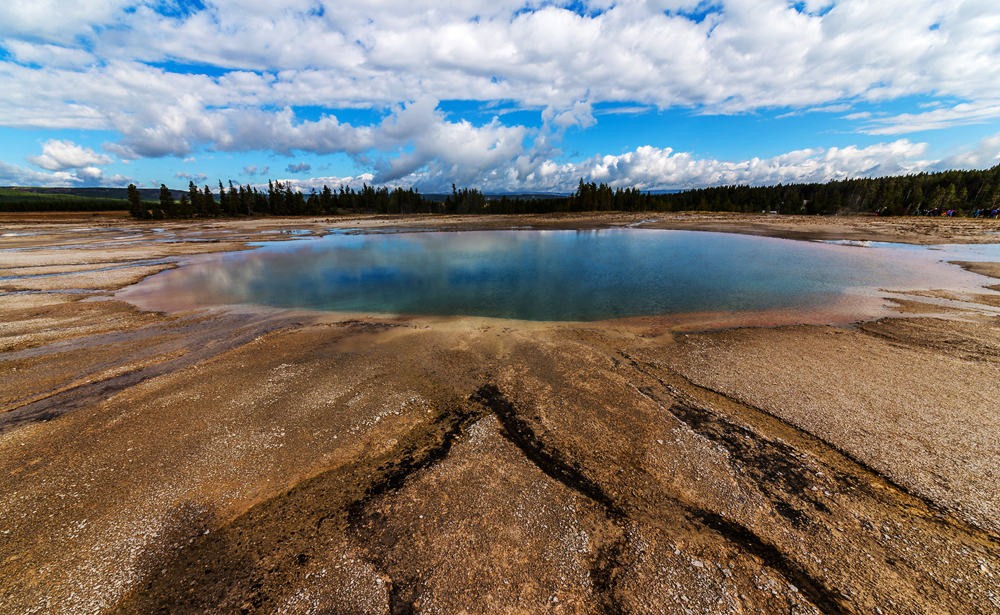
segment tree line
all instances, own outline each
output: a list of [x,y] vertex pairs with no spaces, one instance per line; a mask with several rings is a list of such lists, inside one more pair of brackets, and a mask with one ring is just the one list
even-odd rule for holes
[[365,186],[358,190],[343,185],[334,190],[327,186],[304,195],[288,182],[269,181],[266,188],[219,183],[215,194],[207,185],[199,189],[192,181],[178,200],[166,186],[161,184],[159,201],[144,201],[133,184],[127,190],[130,214],[139,219],[190,218],[283,215],[335,215],[343,213],[412,214],[518,214],[596,211],[653,212],[685,211],[770,212],[788,214],[969,215],[995,215],[1000,203],[1000,165],[984,170],[952,171],[872,178],[847,179],[821,183],[762,186],[732,185],[688,190],[674,193],[652,193],[633,188],[612,188],[606,184],[580,181],[574,194],[560,197],[488,197],[477,189],[452,187],[452,192],[441,199],[429,198],[412,189]]
[[326,186],[319,192],[313,191],[308,195],[293,189],[289,182],[269,181],[266,190],[251,186],[235,186],[230,181],[228,189],[219,181],[217,194],[207,185],[200,189],[191,181],[188,191],[175,200],[171,190],[161,184],[158,201],[144,201],[135,185],[128,186],[127,195],[131,216],[140,219],[198,218],[217,217],[253,216],[333,215],[344,212],[407,213],[437,213],[436,204],[426,200],[414,189],[375,187],[366,185],[359,191],[342,185],[335,191]]
[[414,189],[378,187],[365,185],[358,190],[342,185],[336,191],[326,186],[307,195],[292,188],[290,182],[269,181],[266,189],[249,186],[235,186],[230,182],[228,189],[219,181],[217,196],[207,185],[200,189],[191,181],[188,191],[176,199],[172,191],[161,183],[158,201],[143,200],[139,190],[133,185],[128,185],[127,194],[131,216],[140,219],[155,219],[285,215],[334,215],[347,212],[358,212],[386,214],[435,213],[483,213],[487,206],[487,199],[479,190],[453,187],[452,193],[441,200],[428,199]]
[[776,211],[789,214],[837,214],[870,213],[882,215],[938,215],[952,212],[957,215],[971,215],[976,212],[991,212],[1000,206],[1000,164],[987,170],[949,171],[898,176],[839,180],[825,183],[793,184],[762,187],[730,186],[692,190],[665,196],[672,210],[738,211],[743,212]]

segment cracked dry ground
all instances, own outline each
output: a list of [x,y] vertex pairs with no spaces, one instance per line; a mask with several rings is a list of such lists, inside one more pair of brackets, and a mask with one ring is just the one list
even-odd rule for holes
[[[650,337],[623,327],[537,324],[465,319],[394,321],[216,315],[150,316],[106,300],[88,305],[95,319],[121,317],[118,334],[87,334],[70,344],[42,345],[4,353],[4,381],[35,409],[6,421],[0,441],[0,609],[5,613],[993,613],[1000,612],[1000,541],[997,536],[995,475],[954,475],[949,486],[866,444],[866,437],[906,455],[916,439],[939,469],[961,458],[960,449],[996,462],[996,416],[962,419],[968,434],[956,442],[913,427],[890,393],[899,382],[873,379],[865,362],[891,357],[899,378],[926,370],[927,361],[954,372],[934,390],[959,390],[985,378],[977,397],[940,395],[937,402],[949,413],[996,397],[998,336],[992,319],[952,326],[930,318],[882,321],[853,330],[807,327]],[[842,428],[810,413],[804,397],[833,412],[855,407],[875,422]],[[59,385],[60,361],[94,371],[115,362],[121,369],[82,383]],[[828,380],[800,386],[789,373],[797,361],[796,377]],[[754,388],[725,378],[743,372]],[[34,389],[60,391],[52,404]],[[828,436],[821,441],[793,423]]]

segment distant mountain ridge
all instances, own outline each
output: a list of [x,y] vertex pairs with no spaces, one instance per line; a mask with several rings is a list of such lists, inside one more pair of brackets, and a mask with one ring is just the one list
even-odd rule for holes
[[[126,200],[127,196],[127,189],[122,187],[36,187],[9,186],[0,188],[0,199],[4,196],[2,191],[8,191],[37,194],[56,195],[60,194],[88,198]],[[139,191],[143,199],[154,200],[159,199],[159,188],[140,188]],[[176,199],[187,190],[170,189]]]

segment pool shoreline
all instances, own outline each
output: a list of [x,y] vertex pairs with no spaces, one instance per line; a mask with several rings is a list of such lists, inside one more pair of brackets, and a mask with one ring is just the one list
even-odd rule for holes
[[[277,276],[261,269],[279,257],[298,271],[323,251],[342,244],[341,233],[321,234],[305,237],[296,232],[300,240],[292,242],[252,242],[246,250],[189,256],[177,262],[177,267],[119,290],[113,295],[145,310],[169,312],[236,306],[242,311],[258,308],[262,312],[331,314],[336,318],[371,318],[404,320],[472,318],[538,322],[617,325],[646,322],[660,329],[703,331],[750,326],[761,327],[800,324],[832,324],[841,326],[905,314],[899,307],[899,299],[936,290],[953,301],[965,301],[957,297],[982,297],[989,293],[990,278],[981,275],[960,273],[940,264],[962,265],[953,261],[957,246],[928,246],[931,250],[897,248],[902,244],[860,244],[866,251],[852,254],[856,244],[825,241],[816,244],[815,251],[826,245],[840,258],[864,256],[857,265],[891,259],[898,268],[900,262],[926,277],[918,281],[869,284],[868,288],[851,288],[838,292],[831,289],[808,301],[791,299],[794,305],[740,309],[676,310],[582,319],[482,314],[449,306],[440,311],[431,310],[421,311],[321,307],[313,305],[294,306],[241,300],[240,295],[222,291],[240,268],[249,268],[253,276],[240,285],[260,286],[260,282],[274,277],[285,283],[286,275]],[[534,231],[492,231],[455,231],[461,233],[477,233],[464,240],[478,244],[509,240],[526,232],[531,242],[544,241],[570,231],[558,230],[538,237]],[[701,231],[662,231],[668,233],[657,243],[647,243],[652,247],[679,238],[697,243],[700,251],[706,241],[724,241],[724,234]],[[801,250],[814,244],[776,238],[773,244],[762,244],[784,260],[783,250]],[[596,238],[619,239],[626,236],[617,233],[642,233],[646,239],[657,234],[658,229],[645,232],[626,228],[608,229],[613,235],[587,235],[587,242]],[[420,230],[419,243],[433,245],[452,236],[433,229]],[[366,229],[351,229],[351,242],[368,242]],[[398,255],[379,259],[379,267],[384,268],[401,259]],[[370,239],[383,243],[395,241],[395,237],[376,235]],[[203,279],[211,286],[190,286],[189,280]],[[324,269],[311,276],[328,278],[330,274]],[[519,236],[512,248],[520,248],[524,240]],[[560,247],[559,257],[572,258]],[[408,282],[401,291],[413,287],[414,282]],[[964,269],[972,271],[975,265],[968,264]],[[354,249],[349,249],[348,256],[354,258]],[[575,272],[588,278],[588,273]]]

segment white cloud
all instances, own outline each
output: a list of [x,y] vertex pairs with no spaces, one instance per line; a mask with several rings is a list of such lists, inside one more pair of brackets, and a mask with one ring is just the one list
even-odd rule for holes
[[[182,4],[117,0],[0,2],[0,45],[9,53],[0,63],[0,126],[113,131],[121,137],[104,149],[126,159],[163,156],[187,157],[196,150],[346,153],[372,168],[375,181],[473,182],[529,188],[563,184],[555,145],[562,130],[591,128],[610,105],[620,111],[683,107],[698,113],[741,113],[788,106],[793,112],[846,110],[846,104],[869,104],[917,94],[961,102],[912,114],[847,116],[869,134],[893,135],[1000,118],[1000,5],[986,0],[854,0],[806,2],[804,10],[785,0],[722,0],[699,22],[684,15],[708,5],[692,0],[592,0],[580,14],[540,0],[460,0],[443,4],[435,0],[380,0],[376,7],[363,0],[215,0],[165,16],[157,7]],[[814,158],[714,164],[663,148],[643,149],[569,170],[654,181],[641,170],[661,168],[677,177],[781,177],[786,167],[803,176],[850,169],[906,167],[905,158],[870,148],[821,150],[839,159],[825,162]],[[482,124],[446,119],[437,100],[474,100],[542,110],[543,129],[506,125],[497,118]],[[59,141],[30,162],[52,171],[98,168],[110,158],[68,142]],[[294,106],[374,108],[388,115],[368,124],[349,123],[330,115],[302,121]],[[217,66],[197,75],[177,64]]]
[[207,179],[207,175],[203,173],[190,174],[183,172],[178,172],[174,174],[176,178],[181,179],[187,180],[190,182],[200,183]]
[[938,170],[955,169],[989,168],[1000,163],[1000,132],[992,135],[985,137],[974,146],[944,159],[934,165]]
[[302,162],[304,163],[290,163],[286,168],[286,172],[291,173],[302,173],[310,171],[312,167],[309,163]]
[[100,181],[103,176],[103,170],[97,167],[84,167],[76,169],[76,174],[79,181],[92,184]]
[[776,116],[776,119],[799,116],[810,113],[833,113],[847,111],[853,107],[847,103],[835,104],[804,108],[782,114]]
[[594,117],[591,104],[584,101],[577,101],[566,109],[558,112],[551,107],[546,108],[542,115],[543,121],[549,122],[562,129],[572,127],[587,128],[597,123]]
[[[877,176],[908,173],[930,168],[934,163],[921,159],[927,148],[926,144],[900,140],[865,147],[819,148],[799,150],[764,159],[755,158],[739,161],[725,161],[709,158],[699,158],[687,152],[676,152],[670,148],[643,146],[621,155],[598,155],[578,163],[559,163],[550,159],[539,159],[522,166],[516,159],[503,167],[483,173],[476,183],[487,190],[500,192],[533,189],[561,192],[573,191],[580,179],[608,184],[614,187],[637,187],[643,190],[681,189],[714,185],[819,182],[861,176]],[[443,190],[448,184],[447,174],[420,173],[403,179],[402,183],[414,183],[426,191]]]
[[92,33],[94,26],[112,24],[121,19],[123,9],[132,4],[133,0],[76,0],[69,2],[58,0],[8,0],[0,4],[0,34],[8,36],[17,36],[47,38],[58,41],[71,42],[74,38]]
[[606,107],[594,111],[594,115],[637,115],[647,113],[653,110],[653,107],[642,105],[619,105],[621,106]]
[[983,123],[1000,117],[1000,99],[973,103],[963,103],[947,107],[941,107],[919,113],[907,113],[875,118],[868,118],[868,122],[859,130],[863,133],[877,135],[891,135],[946,128],[954,126]]
[[[48,79],[62,103],[73,100],[108,117],[107,107],[128,108],[147,87],[150,97],[192,95],[205,106],[278,104],[389,105],[414,98],[504,100],[565,111],[576,103],[635,102],[661,107],[700,106],[711,112],[737,112],[775,106],[816,106],[851,98],[878,100],[910,94],[950,95],[969,100],[1000,96],[997,32],[1000,9],[995,3],[972,0],[943,3],[932,0],[843,0],[821,16],[814,11],[801,12],[783,0],[727,0],[701,24],[663,9],[676,3],[625,1],[589,17],[553,5],[524,12],[525,3],[470,0],[443,6],[430,2],[382,2],[377,11],[361,0],[284,2],[267,5],[218,0],[181,19],[163,16],[144,6],[129,14],[108,1],[82,21],[75,10],[57,11],[47,19],[54,30],[90,31],[90,26],[70,27],[73,22],[117,26],[88,34],[89,47],[76,51],[101,59],[102,65],[89,72],[91,85]],[[28,13],[8,24],[9,46],[39,58],[43,48],[26,51],[36,37],[45,36],[40,10],[6,8],[7,13]],[[148,62],[179,61],[237,71],[218,78],[168,74],[139,64],[126,84],[121,68],[133,60]],[[134,88],[119,98],[98,95],[106,83]],[[46,71],[59,64],[51,39],[53,60],[43,64]],[[29,122],[31,114],[24,112],[7,122]],[[79,110],[65,118],[79,120]],[[313,9],[323,4],[322,17]]]
[[375,180],[380,183],[393,181],[426,167],[431,174],[447,174],[457,183],[470,183],[485,170],[510,160],[524,152],[524,140],[529,132],[523,126],[504,126],[495,116],[489,124],[477,127],[467,121],[449,122],[437,108],[436,100],[422,99],[399,109],[380,123],[374,135],[375,143],[383,150],[412,143],[412,150],[399,153],[393,157],[380,159],[377,163]]
[[67,172],[45,173],[11,164],[0,160],[0,185],[49,187],[58,186],[67,186],[78,182],[75,175]]
[[374,183],[374,175],[370,173],[365,173],[354,176],[334,176],[318,177],[303,179],[290,178],[278,180],[283,184],[288,183],[293,189],[302,191],[307,193],[314,189],[318,191],[327,186],[334,190],[342,186],[357,189]]
[[96,58],[89,52],[82,49],[60,45],[46,44],[40,44],[17,40],[8,40],[1,43],[11,54],[18,63],[43,65],[49,67],[77,69],[85,68],[96,62]]
[[[92,169],[95,165],[106,165],[111,163],[111,158],[103,154],[100,154],[89,148],[85,148],[67,140],[53,140],[44,142],[41,155],[27,157],[28,161],[44,169],[52,171],[60,171],[70,169],[88,167]],[[87,170],[85,174],[93,175],[92,170]]]
[[105,177],[101,180],[100,184],[103,186],[119,187],[126,186],[131,183],[136,183],[139,185],[133,178],[119,174],[113,174],[113,175]]
[[[643,146],[619,155],[597,155],[577,163],[559,162],[533,151],[511,150],[463,167],[464,179],[456,183],[477,186],[492,192],[535,190],[566,192],[574,190],[579,179],[607,183],[614,187],[637,187],[643,190],[681,189],[711,185],[816,182],[862,176],[879,176],[948,168],[990,166],[1000,160],[1000,137],[1000,133],[985,139],[968,151],[940,161],[926,160],[927,144],[904,139],[862,147],[852,146],[796,150],[772,157],[730,161],[699,157],[667,148]],[[413,185],[425,192],[448,191],[454,180],[460,152],[448,157],[441,155],[407,173],[388,174],[382,177],[372,173],[362,173],[355,176],[286,179],[293,187],[306,191],[326,185],[359,187],[363,184]],[[0,163],[0,182],[21,185],[68,185],[80,183],[122,185],[130,180],[121,176],[104,178],[98,168],[81,168],[74,174],[63,172],[47,174]],[[459,125],[457,129],[444,128],[445,139],[441,145],[442,149],[461,141],[473,127]],[[243,170],[243,175],[262,177],[271,172],[268,167],[247,166]],[[204,180],[205,176],[176,173],[178,178]],[[480,151],[482,146],[472,146],[473,151]]]
[[77,185],[123,186],[133,182],[132,178],[117,174],[109,176],[104,175],[102,169],[95,167],[81,167],[72,172],[67,171],[41,172],[8,163],[0,160],[0,185],[40,187],[63,187]]
[[158,105],[136,114],[120,114],[112,119],[115,128],[125,136],[120,143],[106,145],[105,148],[125,158],[172,156],[185,156],[201,145],[215,150],[236,152],[260,150],[270,150],[290,155],[294,150],[317,152],[343,152],[358,154],[371,149],[375,144],[372,127],[356,127],[339,122],[335,116],[325,116],[315,121],[297,121],[291,109],[287,107],[279,111],[271,112],[255,109],[199,110],[193,100],[187,99],[170,106]]
[[255,165],[249,166],[244,166],[242,170],[242,175],[248,176],[267,175],[270,170],[269,166],[259,167]]

